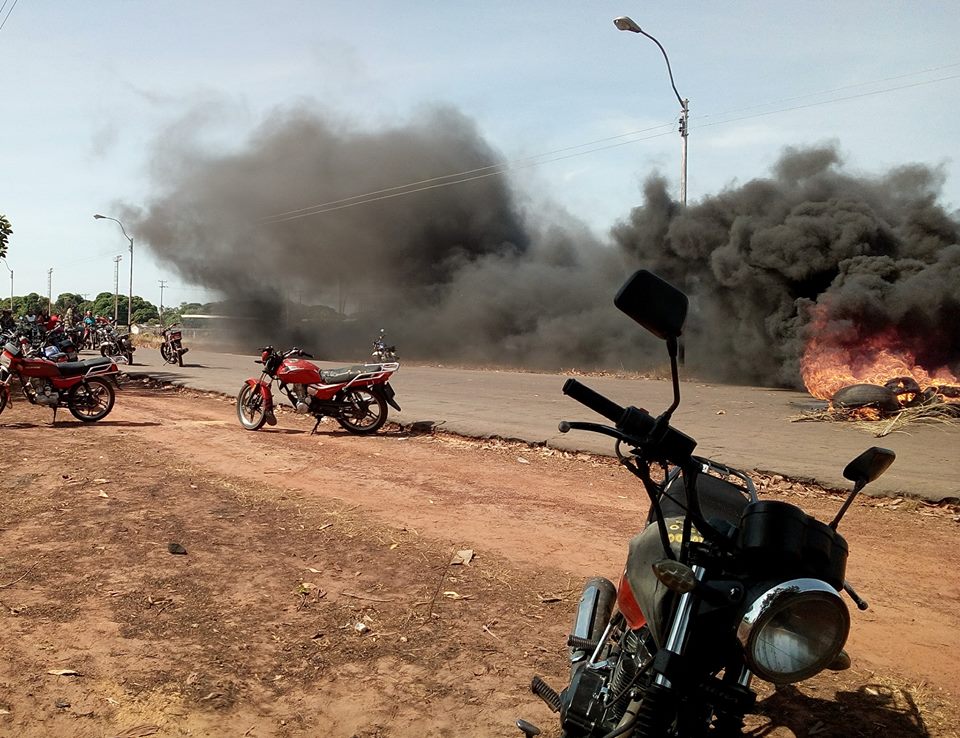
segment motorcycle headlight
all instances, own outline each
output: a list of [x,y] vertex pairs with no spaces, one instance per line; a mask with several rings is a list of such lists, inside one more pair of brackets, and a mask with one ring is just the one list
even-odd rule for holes
[[824,582],[814,579],[795,579],[774,586],[754,600],[744,615],[738,628],[738,637],[744,649],[748,665],[760,677],[776,684],[786,684],[804,680],[823,670],[834,661],[844,646],[849,630],[849,613],[838,592]]

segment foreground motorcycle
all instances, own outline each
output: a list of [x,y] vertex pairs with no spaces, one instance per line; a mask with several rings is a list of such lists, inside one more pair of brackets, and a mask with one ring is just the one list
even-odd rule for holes
[[94,422],[106,417],[112,410],[116,394],[108,378],[119,372],[115,362],[109,358],[101,358],[70,362],[57,362],[37,357],[28,357],[24,350],[30,346],[25,339],[21,341],[7,340],[0,353],[0,414],[12,400],[10,384],[14,376],[18,379],[25,397],[33,404],[45,405],[53,409],[55,421],[57,408],[65,405],[75,417],[84,422]]
[[399,360],[395,345],[387,345],[384,338],[385,330],[381,329],[379,335],[373,343],[373,351],[371,355],[376,361],[383,362],[394,362]]
[[166,363],[177,364],[181,367],[183,366],[183,355],[190,349],[182,347],[182,332],[179,327],[179,323],[175,323],[162,329],[163,342],[160,347],[160,352],[162,357]]
[[248,430],[258,430],[266,423],[276,425],[272,389],[275,381],[298,413],[312,415],[316,420],[312,434],[325,416],[333,417],[345,429],[354,434],[372,434],[381,428],[387,420],[388,404],[399,411],[389,379],[400,366],[395,362],[359,365],[333,369],[321,369],[305,359],[313,357],[296,347],[282,353],[269,346],[261,349],[261,358],[255,361],[264,365],[260,379],[249,378],[239,392],[236,405],[239,422]]
[[[844,649],[851,616],[840,594],[844,591],[862,611],[868,607],[845,579],[848,546],[836,528],[856,495],[894,462],[894,452],[874,446],[852,461],[843,473],[855,486],[831,522],[824,524],[784,501],[760,501],[748,475],[692,453],[697,442],[669,424],[680,401],[677,353],[687,307],[687,296],[649,272],[640,270],[627,281],[614,300],[616,306],[667,344],[673,379],[673,404],[656,418],[640,407],[622,407],[575,380],[566,380],[563,392],[609,420],[614,427],[587,422],[561,422],[559,431],[584,430],[613,437],[619,462],[641,481],[651,503],[645,529],[630,542],[625,569],[618,586],[601,576],[589,581],[582,593],[568,645],[571,671],[569,684],[558,693],[538,676],[530,687],[559,717],[564,738],[741,736],[744,716],[752,710],[757,696],[750,686],[755,677],[779,685],[803,681],[826,669],[842,670],[851,664]],[[541,731],[522,719],[516,725],[529,737]]]

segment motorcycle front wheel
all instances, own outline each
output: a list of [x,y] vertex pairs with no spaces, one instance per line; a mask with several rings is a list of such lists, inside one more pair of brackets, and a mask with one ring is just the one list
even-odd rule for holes
[[238,420],[245,429],[252,431],[259,430],[266,421],[266,411],[264,405],[264,399],[260,391],[246,384],[241,389],[238,395],[236,404]]
[[183,360],[182,355],[183,353],[181,349],[181,345],[178,341],[173,350],[175,351],[176,355],[177,362],[180,367],[183,367]]
[[382,396],[365,389],[351,389],[341,395],[340,400],[344,405],[337,419],[338,423],[349,432],[360,435],[376,433],[386,422],[388,410],[386,402]]
[[167,343],[163,343],[160,347],[161,356],[165,363],[170,363],[170,349]]
[[115,400],[115,393],[110,383],[103,379],[94,377],[73,386],[70,390],[67,397],[67,404],[70,411],[76,418],[84,422],[95,422],[107,416],[112,410]]

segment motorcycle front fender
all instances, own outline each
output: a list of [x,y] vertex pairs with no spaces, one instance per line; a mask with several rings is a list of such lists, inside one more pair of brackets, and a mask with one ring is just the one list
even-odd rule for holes
[[252,378],[248,378],[245,382],[245,384],[255,390],[259,388],[259,390],[264,400],[266,410],[272,411],[273,405],[272,392],[270,383]]

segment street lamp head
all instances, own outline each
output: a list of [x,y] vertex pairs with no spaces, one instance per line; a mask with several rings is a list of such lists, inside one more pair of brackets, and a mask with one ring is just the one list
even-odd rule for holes
[[614,19],[614,23],[617,29],[624,31],[630,31],[636,33],[642,33],[642,30],[638,24],[630,18],[626,16],[621,16]]
[[93,215],[94,219],[104,219],[107,217],[100,214],[95,214]]

